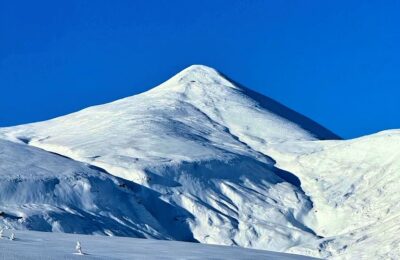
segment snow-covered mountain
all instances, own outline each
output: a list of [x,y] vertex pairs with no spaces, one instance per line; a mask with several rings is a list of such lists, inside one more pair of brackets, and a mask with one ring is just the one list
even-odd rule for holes
[[[60,186],[67,191],[49,202],[49,206],[76,210],[93,203],[96,209],[87,209],[88,214],[101,215],[107,220],[93,218],[91,224],[97,226],[96,230],[86,230],[66,220],[76,218],[67,210],[51,219],[45,214],[38,216],[21,206],[18,210],[11,211],[12,207],[4,207],[5,214],[24,217],[20,219],[8,219],[7,225],[28,229],[88,233],[99,233],[180,240],[223,245],[235,245],[259,249],[294,252],[321,257],[338,256],[343,258],[361,255],[387,257],[400,255],[395,247],[397,230],[393,227],[399,214],[396,191],[400,176],[399,131],[387,132],[354,140],[344,141],[324,127],[270,99],[237,84],[208,67],[196,65],[184,70],[159,86],[147,92],[103,105],[88,108],[72,114],[43,122],[0,129],[1,146],[16,149],[6,157],[24,175],[37,176],[30,186],[43,186],[47,179],[57,180],[47,194],[56,194]],[[95,191],[100,191],[102,200],[86,203],[79,201],[75,208],[74,187],[76,171],[88,183],[96,182],[98,186],[91,184],[84,191],[92,200],[96,200]],[[21,201],[41,207],[47,206],[47,199],[33,197],[15,184],[13,190],[21,194]],[[38,153],[36,161],[19,164],[18,156],[27,152]],[[29,226],[33,215],[46,221],[52,228]],[[122,222],[133,231],[122,231],[121,227],[111,221],[117,216],[123,216]],[[11,176],[15,183],[20,176],[8,173],[8,167],[1,167],[0,176]],[[385,244],[383,248],[375,246],[366,251],[360,248],[373,244]],[[387,233],[384,237],[377,235],[381,231]],[[11,197],[3,202],[13,202]],[[47,161],[60,160],[57,164]],[[122,207],[128,211],[118,212]]]

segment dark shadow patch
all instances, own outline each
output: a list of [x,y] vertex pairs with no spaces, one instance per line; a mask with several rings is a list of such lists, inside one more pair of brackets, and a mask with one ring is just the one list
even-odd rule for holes
[[301,182],[299,178],[295,175],[290,172],[274,167],[274,173],[279,177],[285,181],[299,188],[301,188]]
[[232,83],[236,86],[240,88],[240,92],[251,98],[257,102],[259,106],[267,110],[300,126],[311,133],[317,138],[323,140],[341,140],[342,138],[316,122],[305,116],[295,111],[272,99],[268,97],[254,91],[238,83],[221,73],[218,73],[223,77]]
[[31,138],[27,137],[17,137],[17,139],[25,144],[29,144],[31,142]]
[[66,159],[76,161],[71,158],[67,156],[54,152],[45,150],[47,152],[58,156],[62,157]]
[[23,217],[16,216],[11,214],[6,213],[2,211],[0,211],[0,218],[3,218],[13,220],[15,221],[16,220],[22,219]]

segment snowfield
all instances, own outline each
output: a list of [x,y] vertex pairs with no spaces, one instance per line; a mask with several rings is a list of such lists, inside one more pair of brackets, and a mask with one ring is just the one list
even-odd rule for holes
[[359,259],[398,259],[400,255],[398,235],[399,231],[400,131],[392,130],[352,140],[341,140],[338,136],[309,119],[272,100],[239,85],[206,66],[195,65],[184,70],[159,86],[144,93],[47,121],[0,129],[0,212],[0,224],[11,228],[72,233],[113,235],[197,242],[303,254],[322,258]]
[[[23,259],[32,260],[77,259],[88,260],[95,259],[136,260],[147,259],[151,260],[166,259],[216,259],[246,259],[250,260],[255,259],[288,260],[310,260],[314,258],[304,256],[289,254],[272,252],[261,250],[254,250],[236,247],[232,247],[209,245],[171,241],[167,241],[148,239],[80,235],[36,232],[32,231],[17,231],[15,240],[11,241],[6,238],[0,239],[0,259],[15,260]],[[75,249],[77,241],[81,242],[83,255],[79,255]]]

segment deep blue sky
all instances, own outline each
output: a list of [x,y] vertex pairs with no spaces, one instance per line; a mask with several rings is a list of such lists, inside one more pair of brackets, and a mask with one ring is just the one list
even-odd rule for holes
[[214,67],[242,84],[275,99],[324,125],[343,137],[354,137],[390,128],[400,128],[400,1],[267,1],[202,0],[170,1],[99,1],[70,0],[66,1],[0,1],[0,127],[47,119],[75,111],[85,107],[110,101],[144,91],[160,83],[182,69],[192,64],[203,64]]

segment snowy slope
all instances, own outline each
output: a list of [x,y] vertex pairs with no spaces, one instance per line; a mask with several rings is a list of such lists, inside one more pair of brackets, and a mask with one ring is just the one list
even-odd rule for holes
[[[313,202],[314,218],[306,224],[320,235],[329,238],[322,241],[318,247],[324,247],[327,256],[332,255],[338,255],[344,258],[350,258],[357,256],[364,259],[398,259],[400,255],[399,245],[400,241],[400,195],[399,191],[400,177],[400,130],[392,130],[347,141],[301,142],[296,144],[279,146],[269,149],[268,153],[278,159],[279,167],[295,173],[302,181],[302,188]],[[293,252],[301,252],[301,249]]]
[[169,239],[168,235],[143,205],[139,204],[131,184],[128,187],[124,180],[118,179],[98,170],[92,169],[81,163],[32,147],[3,140],[0,141],[0,228],[11,228],[74,233],[118,235],[150,238]]
[[[0,129],[0,138],[16,143],[25,149],[32,146],[66,156],[106,175],[111,174],[125,180],[128,186],[135,187],[127,197],[134,196],[148,218],[141,218],[138,222],[160,233],[153,237],[225,245],[234,245],[267,250],[293,252],[320,257],[396,259],[399,255],[397,233],[400,214],[396,189],[400,181],[399,131],[390,131],[345,142],[323,127],[274,101],[232,82],[211,68],[196,65],[189,67],[161,85],[147,92],[103,105],[88,108],[72,114],[43,122]],[[133,211],[137,212],[136,204]]]
[[[28,231],[16,231],[16,240],[11,241],[6,238],[13,232],[10,230],[5,232],[5,237],[0,240],[0,259],[5,259],[9,260],[18,259],[35,260],[39,259],[43,260],[66,259],[116,259],[136,260],[145,259],[193,259],[259,259],[282,260],[308,260],[313,258],[297,255],[257,250],[253,250],[235,247],[230,247],[207,245],[170,241],[161,241],[161,240],[95,236],[64,234],[47,233]],[[78,240],[81,243],[84,256],[76,254],[75,246]]]
[[[177,209],[166,217],[161,208],[151,208],[151,213],[174,238],[217,244],[242,246],[282,251],[317,238],[312,230],[302,224],[312,205],[308,198],[298,186],[297,177],[276,168],[272,159],[254,150],[251,146],[260,142],[264,144],[300,140],[315,140],[319,138],[337,138],[332,133],[308,119],[260,95],[233,84],[212,69],[204,66],[192,66],[178,74],[163,84],[145,93],[127,98],[108,104],[89,108],[76,113],[45,122],[0,130],[8,139],[42,148],[101,168],[114,175],[143,185],[160,194],[161,200]],[[155,203],[150,199],[144,199],[143,203],[148,209]]]

